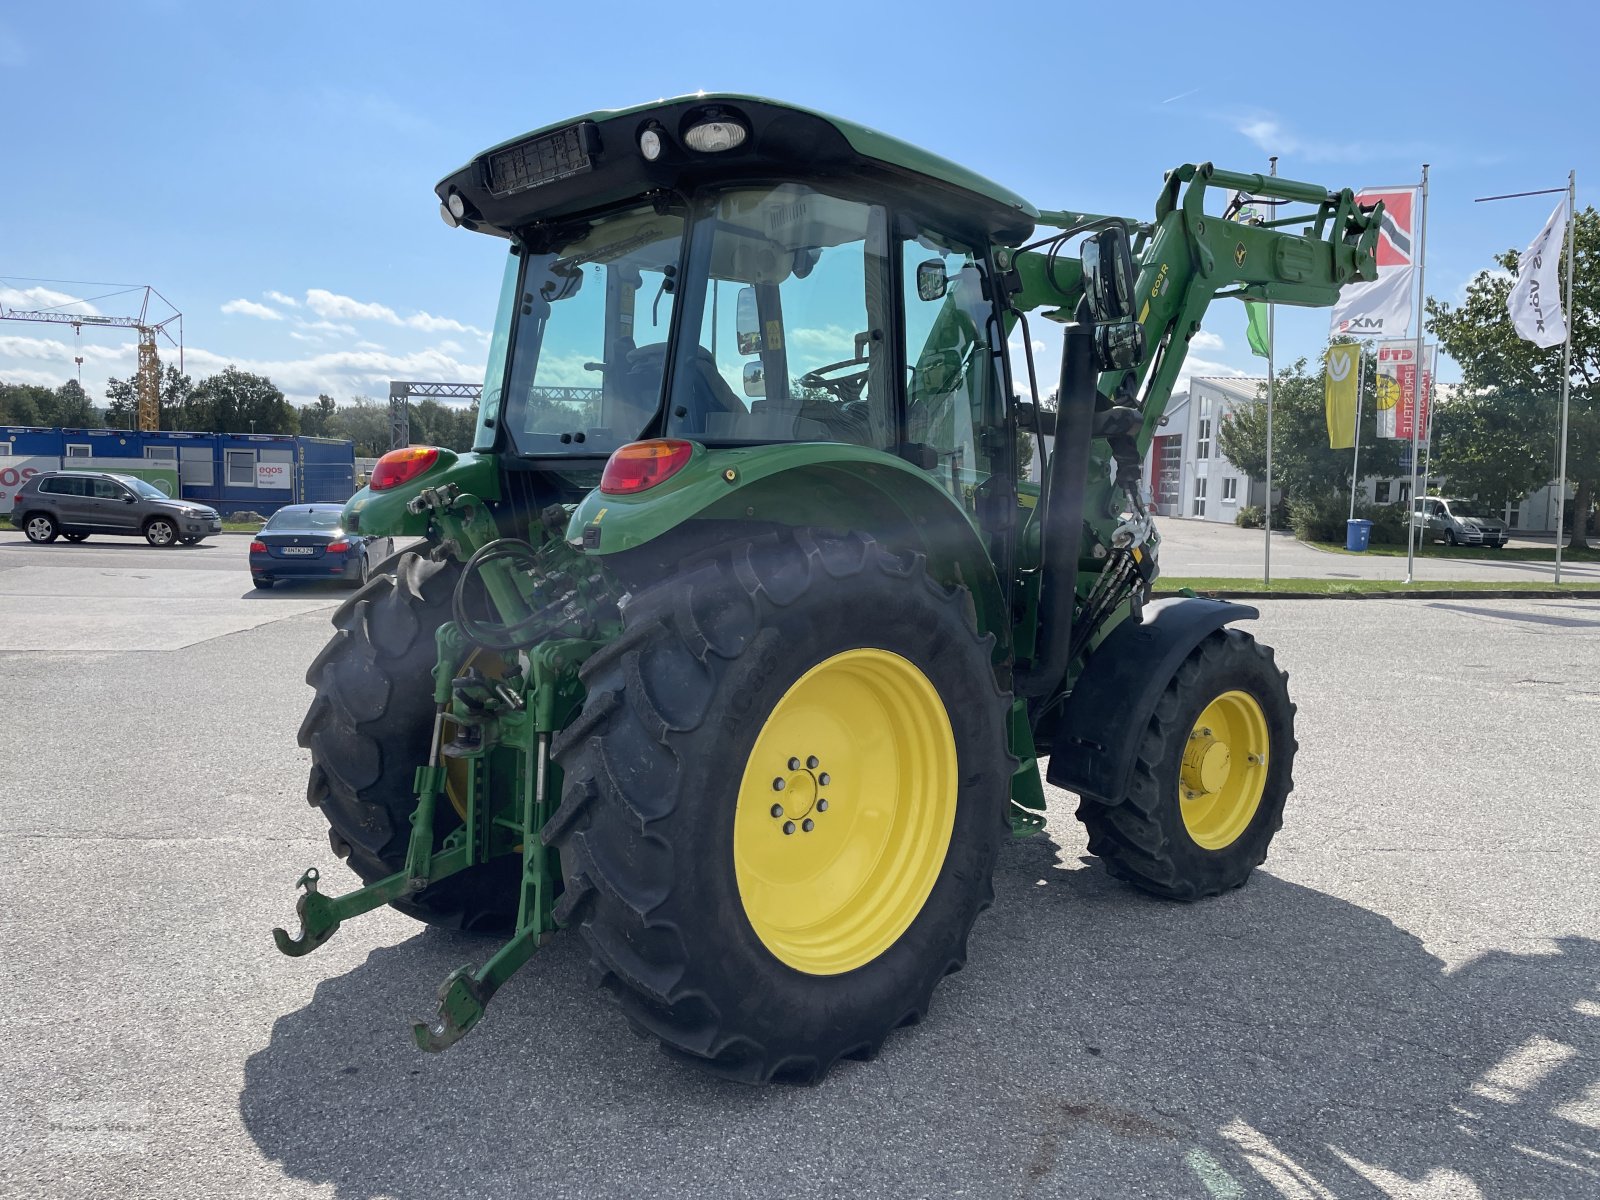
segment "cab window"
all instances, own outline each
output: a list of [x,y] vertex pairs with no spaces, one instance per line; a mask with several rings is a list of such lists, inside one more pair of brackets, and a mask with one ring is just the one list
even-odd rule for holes
[[829,440],[889,449],[894,443],[896,405],[890,353],[891,297],[887,210],[795,183],[720,192],[703,203],[696,220],[691,261],[704,265],[705,287],[696,343],[686,340],[677,352],[668,429],[670,434],[718,443]]

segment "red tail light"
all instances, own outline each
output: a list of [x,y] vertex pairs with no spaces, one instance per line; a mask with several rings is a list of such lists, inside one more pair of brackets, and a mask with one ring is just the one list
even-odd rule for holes
[[438,448],[413,446],[390,451],[381,457],[375,465],[367,487],[374,491],[390,490],[426,472],[437,462],[439,454]]
[[656,486],[681,470],[690,460],[693,448],[690,442],[673,439],[658,439],[631,443],[619,447],[608,459],[601,478],[600,492],[613,495],[625,495],[638,493]]
[[328,544],[325,548],[326,553],[342,553],[347,552],[350,548],[350,543],[347,541],[338,541]]
[[267,546],[262,542],[258,540],[253,540],[250,545],[249,550],[252,553],[267,553]]

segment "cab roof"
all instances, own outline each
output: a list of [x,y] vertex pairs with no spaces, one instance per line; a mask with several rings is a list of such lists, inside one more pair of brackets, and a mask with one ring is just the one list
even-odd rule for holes
[[[466,211],[463,227],[506,235],[525,225],[590,210],[653,190],[688,189],[705,182],[765,177],[854,179],[898,191],[902,208],[909,196],[939,216],[978,228],[995,241],[1017,245],[1031,234],[1040,215],[1036,207],[1019,194],[952,161],[867,126],[781,101],[737,93],[701,93],[613,110],[600,110],[542,127],[488,148],[436,186],[442,204],[459,192]],[[720,152],[695,151],[684,140],[684,134],[701,121],[721,119],[742,125],[747,133],[742,145]],[[638,141],[647,128],[656,131],[663,147],[657,160],[645,160]]]

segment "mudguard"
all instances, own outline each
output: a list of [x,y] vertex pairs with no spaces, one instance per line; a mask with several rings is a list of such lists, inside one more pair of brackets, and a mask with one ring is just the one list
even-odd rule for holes
[[1065,704],[1050,757],[1047,777],[1052,786],[1117,800],[1126,793],[1139,744],[1156,705],[1179,665],[1203,639],[1229,623],[1259,617],[1259,611],[1252,606],[1202,598],[1168,598],[1146,605],[1141,622],[1125,621],[1110,634],[1091,657]]

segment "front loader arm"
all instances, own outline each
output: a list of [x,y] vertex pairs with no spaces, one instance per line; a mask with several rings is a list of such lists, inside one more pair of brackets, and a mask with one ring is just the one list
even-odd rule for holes
[[[1141,457],[1147,450],[1210,301],[1221,295],[1298,306],[1331,306],[1346,283],[1376,278],[1375,250],[1382,205],[1362,210],[1349,189],[1333,192],[1320,186],[1276,177],[1220,171],[1208,163],[1185,165],[1167,173],[1152,225],[1125,222],[1136,235],[1134,250],[1139,269],[1134,308],[1146,332],[1143,361],[1129,371],[1101,372],[1097,388],[1104,398],[1137,396],[1142,420],[1136,440]],[[1012,304],[1023,311],[1049,306],[1052,319],[1070,321],[1082,292],[1081,270],[1076,259],[1060,254],[1064,237],[1043,249],[1019,251],[1013,263],[1022,285]],[[1311,211],[1246,224],[1205,211],[1206,192],[1214,188],[1228,194],[1245,191],[1259,203],[1315,207]],[[1042,222],[1068,231],[1106,219],[1092,214],[1052,211],[1040,213]]]

